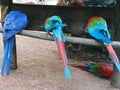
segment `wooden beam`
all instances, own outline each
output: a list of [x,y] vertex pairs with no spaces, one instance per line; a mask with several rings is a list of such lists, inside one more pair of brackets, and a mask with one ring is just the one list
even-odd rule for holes
[[[103,46],[103,44],[98,41],[94,40],[95,39],[82,38],[80,37],[66,36],[67,42],[79,44],[82,44],[96,46]],[[40,31],[27,30],[23,30],[17,35],[21,35],[30,37],[42,39],[47,40],[53,40],[53,37],[50,35],[46,33],[48,32]],[[120,42],[117,41],[113,41],[112,44],[114,48],[120,48]],[[2,32],[2,28],[0,28],[0,32]]]

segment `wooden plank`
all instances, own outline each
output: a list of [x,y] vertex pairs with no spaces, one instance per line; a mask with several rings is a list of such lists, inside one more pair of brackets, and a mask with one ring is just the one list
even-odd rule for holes
[[[66,36],[67,42],[79,44],[83,44],[95,46],[103,46],[103,44],[98,41],[97,41],[93,39],[86,38],[76,37]],[[53,37],[50,35],[46,33],[48,32],[41,31],[37,31],[27,30],[23,30],[18,34],[21,35],[30,37],[37,38],[47,40],[53,40]],[[116,41],[113,41],[112,44],[114,48],[120,48],[120,42]],[[0,31],[1,32],[2,32],[1,28]]]
[[[15,38],[13,46],[14,47],[12,51],[12,55],[11,64],[11,68],[10,66],[11,70],[13,70],[17,69],[17,58],[16,45],[16,38]],[[3,39],[4,47],[6,43]],[[5,47],[4,48],[5,50]]]
[[11,10],[12,0],[1,0],[1,9],[0,7],[1,11],[1,22],[3,22],[5,18],[5,17],[10,10]]
[[1,19],[0,23],[4,22],[4,20],[8,11],[8,6],[1,6]]
[[12,56],[11,65],[11,70],[13,70],[17,69],[17,56],[16,43],[16,39],[15,37],[14,44],[12,52]]

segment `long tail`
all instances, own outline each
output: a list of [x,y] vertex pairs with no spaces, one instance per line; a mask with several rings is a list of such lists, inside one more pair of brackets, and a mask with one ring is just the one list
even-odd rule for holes
[[70,72],[68,68],[67,62],[67,58],[64,45],[64,42],[60,40],[57,38],[56,39],[56,40],[58,47],[60,55],[62,59],[62,61],[64,65],[64,70],[66,78],[69,79],[71,78],[71,76]]
[[7,39],[6,41],[4,53],[4,55],[2,63],[1,71],[1,75],[4,75],[5,66],[7,61],[8,51],[9,47],[9,43]]
[[12,55],[12,51],[14,42],[14,36],[10,38],[9,41],[9,46],[8,57],[7,68],[7,72],[6,72],[8,76],[10,73],[10,67]]
[[7,40],[6,41],[5,51],[2,64],[1,72],[1,75],[4,75],[5,66],[6,66],[7,74],[8,76],[10,72],[10,63],[12,55],[12,52],[14,40],[14,36],[9,39]]
[[119,60],[111,44],[106,44],[106,47],[109,53],[109,55],[112,61],[115,65],[119,72],[120,72],[120,65]]

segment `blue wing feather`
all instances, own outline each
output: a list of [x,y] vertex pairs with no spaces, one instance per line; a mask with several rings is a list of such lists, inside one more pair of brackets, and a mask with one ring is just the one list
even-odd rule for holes
[[6,41],[5,51],[4,52],[4,56],[2,61],[1,74],[2,76],[4,74],[4,70],[7,60],[8,49],[9,47],[8,41]]
[[10,73],[10,65],[12,56],[12,52],[14,41],[14,36],[12,37],[8,40],[9,44],[8,57],[8,58],[7,62],[8,60],[7,65],[7,75],[11,74]]
[[57,38],[62,41],[65,42],[66,42],[66,39],[64,35],[61,27],[59,27],[53,30],[53,35],[54,33],[55,38]]
[[11,11],[6,17],[3,27],[4,27],[3,34],[3,39],[6,40],[10,38],[17,33],[19,33],[22,29],[26,27],[27,23],[27,16],[25,14],[18,11]]
[[[106,43],[110,44],[112,42],[109,37],[108,38],[108,32],[105,31],[93,28],[89,28],[89,34],[96,39],[104,43]],[[107,35],[103,33],[104,32],[106,32],[107,34]],[[100,31],[104,31],[102,32]]]

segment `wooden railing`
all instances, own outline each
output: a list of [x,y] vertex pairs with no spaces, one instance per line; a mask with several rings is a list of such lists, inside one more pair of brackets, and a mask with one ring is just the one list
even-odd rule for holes
[[[105,46],[103,44],[98,41],[94,40],[95,39],[84,38],[78,37],[68,36],[66,35],[67,42],[79,44],[82,44],[94,46]],[[42,31],[28,30],[23,30],[17,35],[21,35],[30,37],[42,39],[47,40],[53,40],[53,37],[46,32]],[[113,41],[112,44],[113,47],[116,48],[120,48],[120,42],[118,41]],[[0,31],[2,34],[2,27],[0,27]]]

